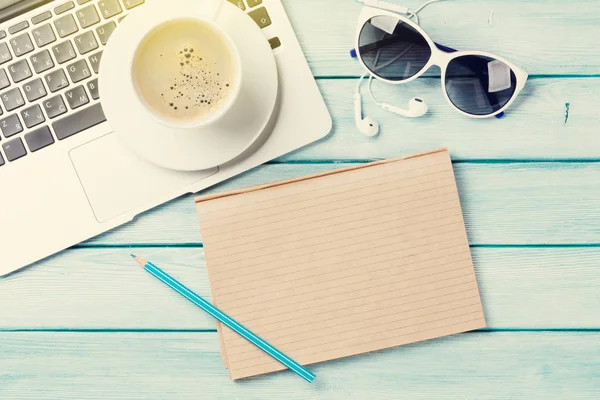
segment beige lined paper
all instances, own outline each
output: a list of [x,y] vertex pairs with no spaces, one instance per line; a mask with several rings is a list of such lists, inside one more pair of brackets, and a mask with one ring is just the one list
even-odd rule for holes
[[[391,160],[220,194],[197,198],[197,204],[214,302],[220,308],[289,356],[304,365],[383,349],[485,327],[485,322],[449,154],[446,149],[401,159]],[[227,328],[218,324],[223,359],[233,380],[285,369],[282,365]]]

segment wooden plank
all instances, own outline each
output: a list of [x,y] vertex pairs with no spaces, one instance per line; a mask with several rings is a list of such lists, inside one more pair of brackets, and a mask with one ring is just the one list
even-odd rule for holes
[[[373,86],[376,99],[406,108],[411,97],[421,97],[428,103],[430,110],[426,116],[412,119],[394,115],[374,105],[363,86],[363,113],[372,117],[380,124],[380,134],[374,138],[367,137],[359,133],[355,125],[353,99],[356,80],[320,80],[319,85],[335,122],[333,132],[325,139],[280,159],[284,161],[378,159],[424,151],[440,147],[448,147],[456,160],[509,159],[600,159],[600,136],[596,134],[600,120],[600,96],[590,95],[600,92],[600,79],[532,79],[503,119],[476,119],[463,116],[448,104],[442,92],[439,79],[419,79],[407,86],[394,86],[375,82]],[[569,117],[566,122],[566,103],[569,103]]]
[[[516,163],[512,164],[456,164],[455,169],[464,215],[471,244],[577,244],[600,243],[600,187],[596,184],[600,179],[600,163]],[[200,243],[200,229],[191,194],[154,210],[139,217],[132,223],[90,241],[94,244],[163,244]],[[264,166],[218,186],[207,192],[213,192],[270,182],[346,166],[342,164],[282,164]]]
[[[21,272],[0,280],[0,330],[33,329],[140,329],[198,330],[215,329],[213,320],[141,269],[128,257],[131,251],[146,256],[203,296],[210,297],[203,249],[182,248],[134,249],[81,249],[68,251]],[[600,298],[598,294],[600,276],[597,272],[600,248],[476,248],[472,251],[486,317],[490,329],[600,329]]]
[[47,333],[0,333],[0,397],[8,399],[128,399],[287,399],[326,399],[333,400],[419,398],[477,399],[533,398],[542,399],[592,399],[600,396],[600,358],[594,356],[600,352],[600,337],[599,333],[485,333],[465,334],[312,366],[317,378],[313,384],[308,384],[289,371],[237,382],[230,381],[221,360],[217,335],[212,333]]
[[[561,0],[542,1],[508,0],[462,0],[458,1],[446,1],[431,5],[419,14],[421,25],[435,41],[457,49],[466,50],[483,50],[501,55],[520,65],[531,74],[597,74],[600,67],[600,43],[597,39],[600,32],[600,27],[597,23],[600,12],[600,3],[593,1],[580,1],[571,7]],[[284,4],[314,73],[318,76],[356,76],[362,72],[357,62],[349,57],[348,52],[354,44],[357,20],[362,5],[350,0],[284,0]],[[424,0],[389,1],[416,9]]]

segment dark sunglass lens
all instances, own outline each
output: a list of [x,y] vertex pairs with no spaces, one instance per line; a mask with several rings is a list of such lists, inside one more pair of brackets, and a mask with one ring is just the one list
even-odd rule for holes
[[431,56],[431,49],[423,35],[407,24],[393,16],[376,16],[367,21],[360,32],[358,53],[366,66],[372,73],[385,79],[397,81],[406,80],[421,71],[428,62]]
[[492,114],[506,105],[514,95],[516,88],[516,76],[509,66],[500,61],[485,56],[467,55],[453,59],[448,65],[445,79],[446,91],[453,104],[459,109],[466,113],[479,116]]

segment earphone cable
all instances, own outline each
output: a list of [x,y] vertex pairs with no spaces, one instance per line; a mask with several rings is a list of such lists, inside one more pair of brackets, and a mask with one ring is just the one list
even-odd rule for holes
[[[444,0],[430,0],[424,3],[415,10],[414,11],[407,8],[407,13],[405,14],[409,16],[409,18],[414,18],[416,23],[419,24],[419,19],[417,14],[425,8],[431,4],[442,1]],[[360,3],[365,4],[365,0],[355,0]]]

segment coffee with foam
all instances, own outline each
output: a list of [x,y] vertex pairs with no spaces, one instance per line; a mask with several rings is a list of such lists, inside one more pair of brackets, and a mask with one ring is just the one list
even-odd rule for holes
[[172,122],[190,123],[208,120],[226,106],[229,98],[236,89],[237,64],[230,43],[224,35],[208,23],[192,19],[180,19],[167,22],[152,30],[141,42],[134,58],[132,74],[134,83],[139,94],[148,108],[159,118]]

